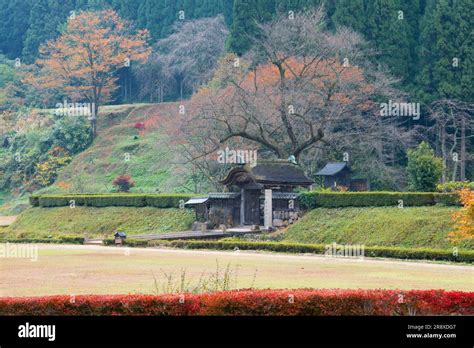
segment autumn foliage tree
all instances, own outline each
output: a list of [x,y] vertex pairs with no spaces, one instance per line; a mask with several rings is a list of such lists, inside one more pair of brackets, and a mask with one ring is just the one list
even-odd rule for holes
[[47,89],[53,89],[73,99],[87,101],[90,105],[92,132],[96,135],[96,117],[100,105],[110,100],[113,93],[117,88],[117,77],[115,73],[121,68],[129,67],[132,61],[145,61],[149,55],[150,50],[147,44],[147,31],[133,31],[129,22],[122,19],[112,10],[104,10],[96,12],[83,12],[70,16],[61,36],[54,40],[49,41],[40,47],[40,57],[36,62],[39,68],[38,73],[28,76],[26,81],[40,88]]
[[342,158],[343,150],[355,154],[358,150],[361,158],[371,158],[365,162],[379,172],[381,167],[393,160],[394,155],[409,143],[405,138],[408,133],[399,132],[393,119],[380,117],[378,98],[397,95],[392,86],[394,80],[370,64],[369,54],[361,35],[343,27],[334,32],[324,30],[324,10],[320,9],[298,14],[292,19],[284,16],[260,27],[261,35],[248,55],[240,57],[230,55],[221,60],[213,80],[193,97],[188,108],[191,112],[192,121],[187,123],[187,136],[196,150],[196,158],[201,159],[203,151],[212,154],[218,149],[237,142],[243,142],[269,157],[285,159],[292,155],[301,163],[307,157],[309,163],[322,156],[313,152],[318,149],[338,152]]
[[448,235],[453,241],[470,240],[474,240],[474,191],[466,188],[459,191],[460,199],[463,206],[459,211],[453,214],[453,219],[455,222],[455,230]]
[[114,186],[116,186],[118,191],[121,192],[129,192],[130,188],[134,187],[135,186],[135,182],[133,181],[129,175],[119,175],[112,182]]

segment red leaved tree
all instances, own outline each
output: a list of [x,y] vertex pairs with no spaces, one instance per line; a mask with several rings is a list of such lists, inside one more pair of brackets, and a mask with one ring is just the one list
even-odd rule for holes
[[135,182],[132,180],[130,176],[126,175],[119,175],[112,181],[113,185],[118,187],[118,191],[123,192],[129,192],[130,188],[135,186]]

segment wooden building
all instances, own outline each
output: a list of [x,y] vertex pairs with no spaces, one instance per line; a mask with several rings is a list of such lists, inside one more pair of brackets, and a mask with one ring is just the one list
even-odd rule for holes
[[349,188],[350,184],[351,176],[352,172],[347,162],[330,162],[325,165],[325,167],[315,174],[318,176],[323,176],[323,183],[324,187],[333,188],[340,186],[344,186]]
[[211,193],[203,197],[194,197],[184,204],[195,208],[197,221],[206,223],[208,227],[213,228],[222,225],[229,227],[243,225],[262,225],[267,228],[291,223],[298,218],[299,207],[297,200],[298,194],[293,191],[298,187],[309,187],[314,183],[304,173],[300,167],[287,161],[281,160],[265,161],[261,160],[255,165],[246,164],[232,169],[222,181],[228,192],[218,193]]
[[367,179],[352,179],[352,170],[347,162],[329,162],[320,171],[316,173],[316,176],[322,177],[324,187],[329,188],[335,189],[342,186],[346,188],[351,191],[369,191],[369,183]]

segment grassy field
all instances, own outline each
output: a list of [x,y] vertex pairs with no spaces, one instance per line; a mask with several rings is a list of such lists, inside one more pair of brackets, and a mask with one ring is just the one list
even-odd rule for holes
[[45,238],[49,235],[57,236],[67,235],[84,236],[85,232],[91,237],[110,237],[118,228],[131,235],[143,233],[154,233],[188,230],[194,220],[194,215],[191,210],[171,209],[161,209],[149,207],[136,208],[132,207],[106,207],[102,208],[82,207],[76,207],[72,209],[68,207],[50,208],[35,207],[22,212],[11,226],[0,230],[0,236]]
[[229,264],[232,288],[328,288],[445,289],[474,291],[474,267],[463,265],[447,265],[426,263],[361,259],[344,259],[314,256],[303,256],[263,253],[171,250],[61,245],[39,245],[38,259],[34,263],[30,259],[12,258],[0,258],[1,275],[0,296],[19,296],[65,294],[95,294],[148,293],[163,292],[168,283],[165,273],[173,276],[173,282],[179,282],[181,272],[185,269],[187,282],[196,283],[200,277],[215,274],[217,261],[222,273]]
[[[283,240],[288,241],[307,243],[330,243],[334,242],[342,244],[362,244],[374,246],[427,247],[447,249],[453,247],[447,239],[447,235],[452,229],[451,215],[457,208],[438,206],[430,206],[428,207],[413,207],[400,209],[395,207],[342,208],[338,209],[317,208],[309,212],[299,221],[288,228],[286,232],[279,235]],[[472,244],[463,244],[462,246],[473,248]]]

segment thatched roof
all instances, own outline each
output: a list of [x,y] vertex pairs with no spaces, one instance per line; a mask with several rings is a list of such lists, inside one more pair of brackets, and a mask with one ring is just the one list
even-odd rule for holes
[[257,184],[264,185],[277,185],[300,186],[309,186],[314,182],[306,176],[302,168],[285,160],[278,160],[268,161],[260,160],[257,165],[253,166],[249,164],[232,169],[221,183],[228,186],[250,180]]

